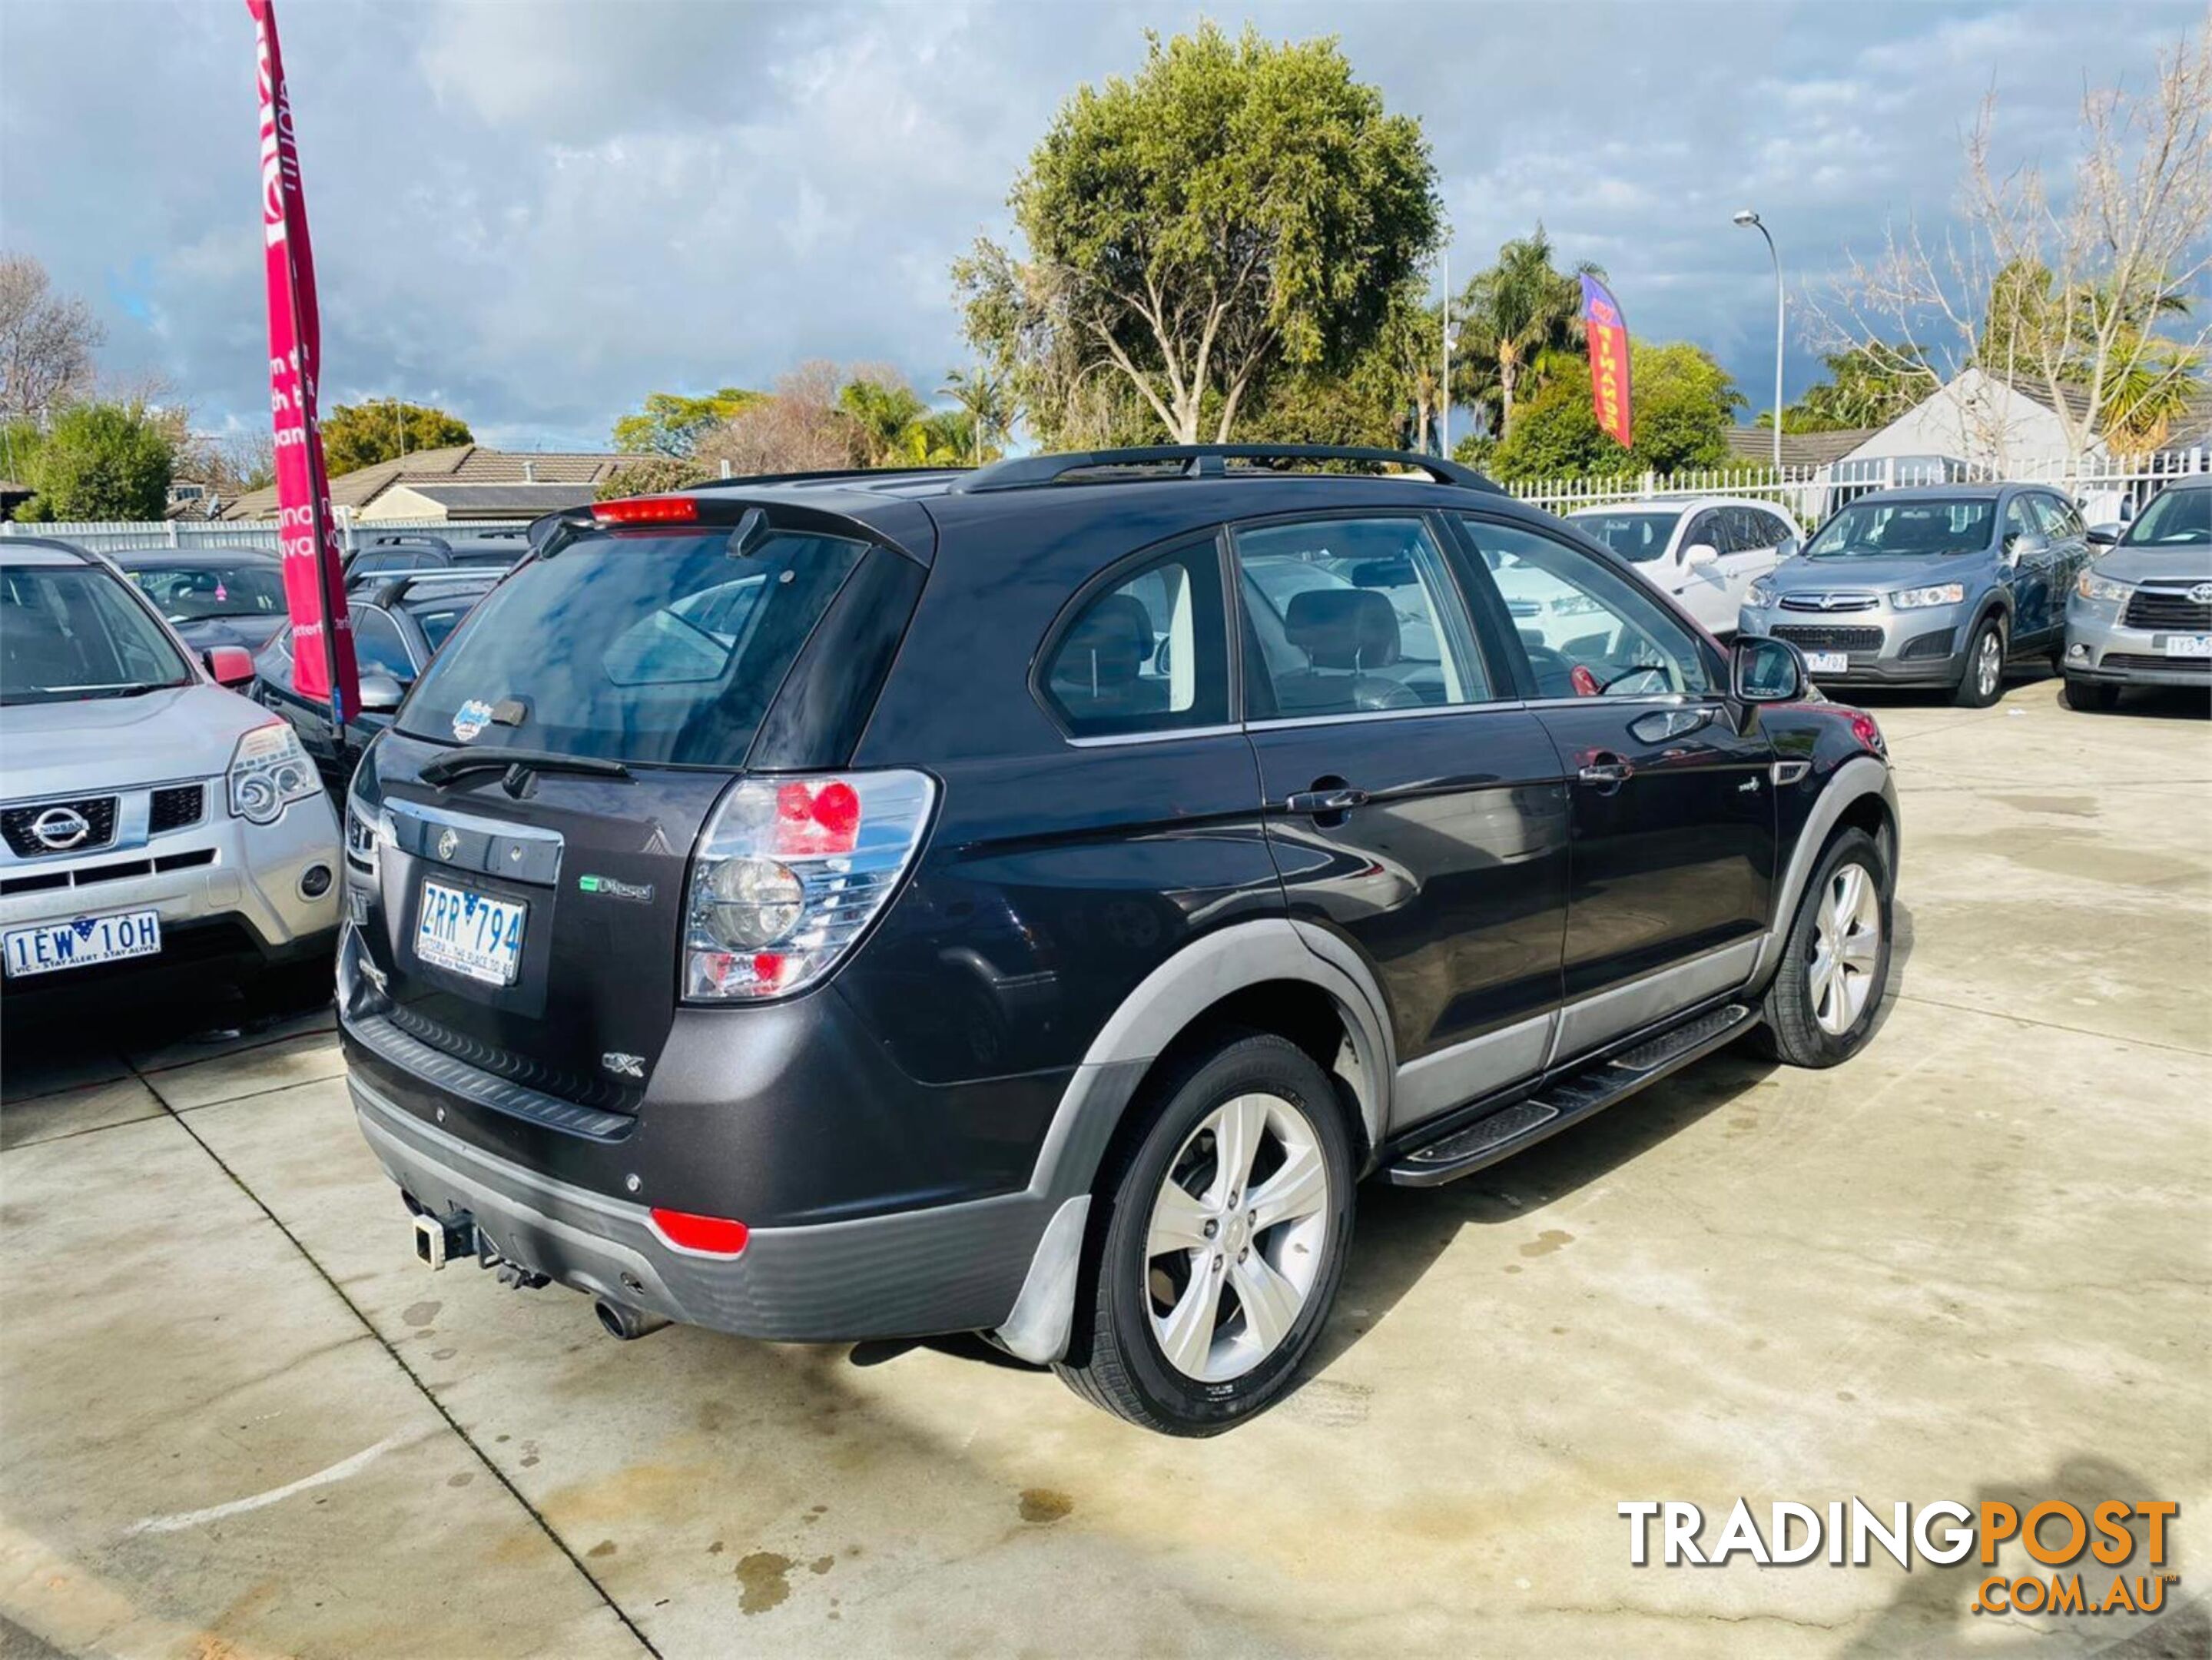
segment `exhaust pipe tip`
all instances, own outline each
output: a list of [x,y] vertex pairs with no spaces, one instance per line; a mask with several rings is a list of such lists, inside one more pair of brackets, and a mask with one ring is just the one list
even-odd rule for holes
[[666,1317],[641,1310],[605,1298],[594,1300],[594,1312],[604,1330],[617,1341],[629,1341],[647,1335],[667,1326],[670,1323]]

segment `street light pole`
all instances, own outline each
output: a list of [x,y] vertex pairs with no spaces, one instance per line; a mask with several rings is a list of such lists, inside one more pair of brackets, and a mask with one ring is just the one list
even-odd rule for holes
[[1785,298],[1778,253],[1774,240],[1756,211],[1746,208],[1733,216],[1733,222],[1737,227],[1758,228],[1767,243],[1775,273],[1777,309],[1773,417],[1773,463],[1778,483],[1782,469],[1783,399],[1784,357],[1785,330]]
[[1443,459],[1449,459],[1449,427],[1450,357],[1452,343],[1452,330],[1450,315],[1451,300],[1449,271],[1449,253],[1447,250],[1443,253],[1441,320],[1440,332],[1443,344],[1443,377],[1439,391],[1437,419],[1438,453]]

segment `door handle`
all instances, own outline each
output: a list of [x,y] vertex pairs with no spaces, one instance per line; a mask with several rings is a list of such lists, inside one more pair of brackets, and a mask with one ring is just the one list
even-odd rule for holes
[[1613,794],[1632,775],[1633,767],[1623,757],[1607,751],[1597,751],[1577,772],[1578,781],[1590,787],[1601,794]]
[[1341,787],[1291,794],[1285,800],[1285,810],[1295,814],[1319,815],[1343,812],[1366,804],[1370,798],[1366,792],[1354,787]]

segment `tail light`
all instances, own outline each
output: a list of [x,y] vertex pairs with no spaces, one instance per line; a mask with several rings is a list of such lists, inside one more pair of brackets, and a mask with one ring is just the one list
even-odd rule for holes
[[935,783],[921,772],[885,770],[800,778],[748,778],[730,790],[703,830],[686,901],[684,995],[694,1001],[757,1000],[802,990],[825,976],[880,911],[919,849],[934,800]]

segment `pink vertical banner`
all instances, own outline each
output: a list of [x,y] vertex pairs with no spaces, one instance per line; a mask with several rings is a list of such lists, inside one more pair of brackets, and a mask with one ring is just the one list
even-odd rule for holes
[[245,0],[257,29],[257,60],[271,406],[283,569],[293,634],[295,686],[305,696],[328,697],[334,719],[342,723],[359,710],[358,672],[343,593],[343,561],[331,511],[317,412],[319,328],[313,260],[293,125],[272,0]]

